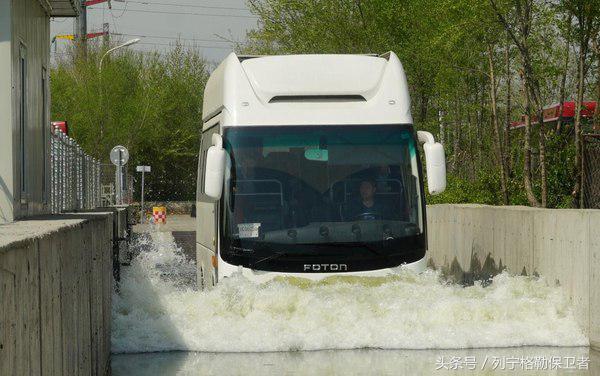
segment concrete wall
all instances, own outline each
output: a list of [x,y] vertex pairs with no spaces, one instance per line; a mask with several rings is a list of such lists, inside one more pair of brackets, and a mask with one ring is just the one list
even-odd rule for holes
[[544,276],[549,283],[560,284],[571,301],[578,321],[588,334],[593,347],[600,347],[600,210],[571,210],[541,209],[525,207],[499,207],[475,205],[432,205],[427,208],[428,239],[430,264],[442,268],[444,272],[460,280],[469,280],[490,277],[506,267],[511,273]]
[[119,220],[113,211],[39,218],[0,225],[0,322],[0,375],[22,375],[26,374],[57,375],[72,375],[79,374],[104,375],[109,371],[111,297],[112,293],[113,243],[119,235],[115,233],[114,223]]

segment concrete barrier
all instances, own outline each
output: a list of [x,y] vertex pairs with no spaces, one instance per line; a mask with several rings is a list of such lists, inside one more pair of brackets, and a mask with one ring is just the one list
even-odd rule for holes
[[594,348],[600,348],[600,210],[544,209],[512,206],[500,207],[477,205],[433,205],[427,207],[428,243],[430,265],[441,268],[446,274],[463,281],[490,277],[504,269],[516,274],[541,275],[550,283],[561,285],[571,301],[577,320],[587,333]]
[[36,218],[0,226],[0,312],[0,375],[22,375],[26,374],[59,375],[87,374],[105,376],[109,370],[111,297],[113,280],[112,275],[113,244],[117,235],[114,228],[115,212],[95,212]]
[[129,251],[129,242],[132,226],[133,228],[135,213],[129,205],[119,205],[121,206],[100,207],[94,210],[94,212],[108,212],[112,213],[113,243],[113,255],[112,259],[113,265],[112,269],[115,281],[120,282],[120,268],[123,263],[128,264],[130,256]]

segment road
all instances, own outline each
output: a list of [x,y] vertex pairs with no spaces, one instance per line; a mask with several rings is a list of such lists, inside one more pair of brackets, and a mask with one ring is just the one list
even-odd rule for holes
[[133,234],[142,234],[151,229],[151,227],[160,232],[171,232],[177,244],[184,252],[187,259],[195,261],[196,257],[195,250],[195,218],[191,217],[188,215],[172,215],[167,217],[167,223],[165,224],[154,225],[150,224],[138,224],[133,227]]

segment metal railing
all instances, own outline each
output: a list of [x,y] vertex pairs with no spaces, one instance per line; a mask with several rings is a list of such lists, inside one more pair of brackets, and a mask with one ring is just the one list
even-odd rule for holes
[[56,213],[94,208],[101,205],[100,194],[101,169],[99,161],[86,154],[80,146],[71,138],[65,134],[60,129],[56,129],[52,132],[50,146],[50,198],[52,213]]

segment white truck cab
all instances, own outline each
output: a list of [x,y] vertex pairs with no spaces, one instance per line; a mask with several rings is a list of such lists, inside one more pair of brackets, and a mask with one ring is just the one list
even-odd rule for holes
[[427,132],[416,132],[414,128],[405,73],[396,55],[390,52],[383,55],[303,55],[239,57],[232,53],[213,72],[205,88],[202,118],[203,122],[198,171],[196,208],[197,224],[197,258],[199,287],[211,286],[237,271],[258,282],[282,275],[319,279],[336,274],[385,276],[403,266],[424,270],[427,241],[423,178],[417,142],[424,143],[429,193],[436,194],[444,191],[446,184],[444,148]]

